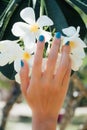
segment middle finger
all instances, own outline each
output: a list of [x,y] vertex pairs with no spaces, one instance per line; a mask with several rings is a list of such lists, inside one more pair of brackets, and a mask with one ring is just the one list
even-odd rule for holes
[[52,45],[48,58],[45,72],[46,74],[46,76],[51,77],[53,77],[54,72],[57,59],[58,55],[59,47],[60,49],[61,38],[61,34],[62,33],[58,32],[56,34],[53,42]]

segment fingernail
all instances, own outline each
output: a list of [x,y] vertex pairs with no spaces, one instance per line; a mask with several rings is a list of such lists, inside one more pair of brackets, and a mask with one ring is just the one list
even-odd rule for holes
[[44,41],[44,36],[42,35],[39,36],[39,41],[42,42]]
[[68,41],[64,44],[68,46],[70,42]]
[[61,39],[61,33],[59,32],[58,31],[55,35],[55,37],[59,39],[60,37]]
[[21,67],[25,66],[24,65],[24,63],[21,59]]

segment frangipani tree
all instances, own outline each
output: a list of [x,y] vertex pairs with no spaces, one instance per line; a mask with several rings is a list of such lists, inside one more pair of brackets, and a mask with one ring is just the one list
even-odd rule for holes
[[[50,17],[54,24],[53,26],[47,28],[45,27],[46,30],[52,32],[52,36],[55,32],[59,31],[63,34],[61,30],[70,26],[73,26],[77,28],[79,25],[80,27],[80,36],[83,40],[84,39],[87,31],[86,24],[86,20],[83,20],[83,18],[79,13],[77,10],[78,7],[80,10],[84,15],[87,19],[87,7],[86,9],[87,4],[86,0],[78,0],[80,1],[74,0],[38,0],[25,0],[27,1],[21,0],[1,0],[0,3],[0,36],[0,40],[8,40],[6,39],[13,40],[17,40],[17,37],[14,36],[11,31],[13,24],[19,21],[23,22],[20,16],[20,11],[26,7],[31,7],[33,8],[35,12],[36,20],[42,15],[46,15],[46,16]],[[16,79],[15,78],[15,74],[17,73],[14,68],[14,61],[10,63],[12,64],[8,64],[8,61],[4,66],[0,66],[0,71],[8,78],[12,80]],[[24,45],[22,44],[24,43],[20,42],[20,46]],[[74,9],[73,7],[73,3],[75,7]],[[84,53],[80,53],[83,54],[84,56]],[[3,128],[4,130],[4,127]]]
[[[56,31],[60,31],[62,34],[62,29],[67,27],[69,26],[73,26],[78,27],[76,26],[81,26],[80,35],[81,38],[83,39],[85,37],[86,33],[86,25],[79,13],[74,9],[73,10],[72,3],[70,6],[70,1],[56,0],[52,0],[50,3],[50,0],[27,0],[24,2],[21,0],[6,0],[6,3],[5,0],[1,0],[1,8],[0,25],[0,40],[4,39],[11,39],[9,40],[17,39],[16,37],[12,35],[11,30],[12,27],[15,22],[22,21],[22,19],[20,17],[20,11],[25,7],[29,7],[27,6],[33,7],[35,11],[36,19],[40,16],[45,14],[46,15],[50,17],[54,23],[55,24],[47,29],[51,31],[51,32]],[[15,71],[13,67],[13,63],[10,65],[8,64],[3,67],[0,67],[0,71],[6,76],[11,79],[14,79]],[[82,0],[79,4],[79,2],[76,2],[76,5],[86,13],[86,9],[85,6],[86,2],[84,2],[84,8],[82,8],[81,4],[81,2],[83,6]],[[71,0],[72,2],[74,1],[72,0]],[[9,71],[10,69],[10,73]],[[3,5],[5,6],[2,6]],[[73,20],[74,19],[76,20]]]

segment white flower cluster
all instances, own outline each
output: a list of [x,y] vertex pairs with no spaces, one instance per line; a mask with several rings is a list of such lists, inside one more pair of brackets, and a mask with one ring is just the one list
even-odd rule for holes
[[[36,22],[35,17],[35,15],[34,10],[30,7],[26,7],[28,8],[23,9],[20,13],[21,18],[26,22],[18,22],[13,25],[12,30],[13,35],[17,36],[18,37],[22,40],[24,44],[24,48],[22,47],[18,44],[19,40],[14,41],[8,40],[0,41],[0,66],[3,66],[7,64],[12,64],[10,63],[14,62],[14,68],[17,73],[15,77],[17,82],[19,82],[19,74],[21,66],[20,63],[21,59],[25,59],[30,64],[28,65],[32,68],[33,63],[34,55],[36,49],[37,43],[36,45],[36,40],[38,39],[40,35],[44,35],[45,37],[45,41],[49,43],[51,38],[52,38],[51,33],[47,31],[43,30],[44,25],[45,26],[49,26],[53,25],[53,22],[48,16],[44,15],[38,18]],[[84,48],[86,47],[85,43],[79,38],[79,35],[80,27],[77,27],[77,31],[74,27],[70,27],[62,30],[63,32],[66,36],[62,36],[62,40],[61,46],[65,44],[68,40],[70,43],[70,45],[71,49],[70,54],[72,65],[72,70],[77,71],[82,64],[83,59],[85,56]],[[48,46],[49,48],[49,45]],[[43,59],[44,61],[44,58]]]

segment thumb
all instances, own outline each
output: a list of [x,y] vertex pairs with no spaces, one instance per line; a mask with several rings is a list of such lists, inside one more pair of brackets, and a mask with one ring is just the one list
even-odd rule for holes
[[24,95],[26,96],[28,85],[29,87],[29,75],[28,77],[29,73],[29,68],[28,64],[25,60],[21,60],[21,64],[20,77],[21,85],[21,89]]

